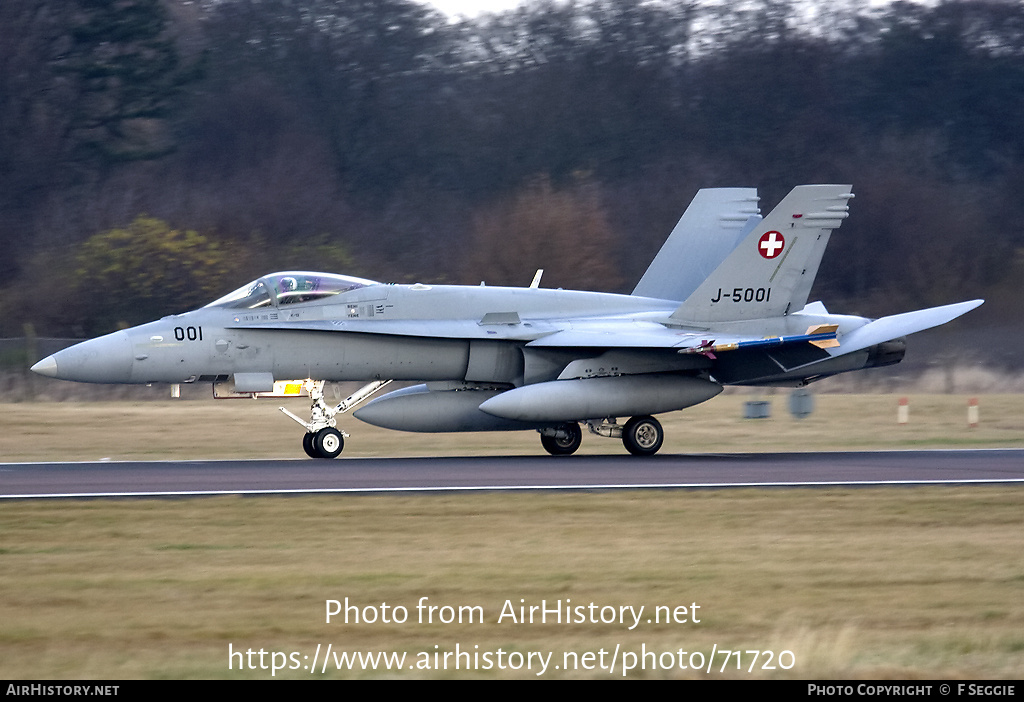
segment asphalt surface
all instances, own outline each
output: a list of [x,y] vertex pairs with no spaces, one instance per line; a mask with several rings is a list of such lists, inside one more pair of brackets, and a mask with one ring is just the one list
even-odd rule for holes
[[985,450],[661,455],[645,458],[622,456],[523,457],[343,458],[335,460],[290,460],[28,463],[0,463],[0,498],[114,496],[149,496],[288,493],[564,489],[596,489],[876,485],[1024,483],[1024,449],[989,449]]

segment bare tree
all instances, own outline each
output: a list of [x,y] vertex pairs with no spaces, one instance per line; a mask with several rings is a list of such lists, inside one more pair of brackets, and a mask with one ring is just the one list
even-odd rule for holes
[[527,285],[537,268],[545,268],[544,282],[546,286],[582,289],[616,290],[622,280],[614,260],[614,236],[595,186],[582,181],[556,191],[548,178],[538,178],[521,192],[492,206],[480,208],[473,219],[473,232],[466,254],[465,279],[481,279],[491,284]]

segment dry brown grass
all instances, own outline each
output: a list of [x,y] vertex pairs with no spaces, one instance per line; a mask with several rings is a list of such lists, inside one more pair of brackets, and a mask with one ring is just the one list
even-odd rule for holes
[[[614,650],[709,651],[713,648],[792,650],[797,665],[790,671],[756,671],[757,676],[894,678],[989,677],[1020,678],[1024,673],[1024,579],[1022,487],[905,489],[729,491],[270,498],[214,498],[187,500],[19,502],[0,504],[0,678],[270,677],[270,670],[228,671],[228,648],[296,652],[312,657],[318,643],[348,650],[424,651],[464,649],[549,652]],[[577,604],[667,606],[699,604],[700,623],[623,626],[496,623],[504,602],[569,600]],[[425,595],[436,605],[480,605],[487,616],[482,624],[325,624],[325,600],[347,598],[360,605],[404,605],[415,621],[415,605]],[[400,677],[533,676],[526,671],[404,672]],[[607,671],[551,671],[546,677],[609,677]],[[692,671],[664,670],[642,673],[647,677],[709,677]],[[279,672],[278,676],[311,677],[300,670]],[[328,670],[329,677],[368,676]],[[731,667],[725,677],[748,677]]]
[[[987,395],[980,398],[981,425],[972,429],[967,426],[967,395],[910,395],[910,424],[896,424],[897,395],[818,395],[816,412],[801,421],[788,415],[786,393],[763,397],[772,400],[772,418],[761,420],[743,420],[743,403],[756,396],[730,392],[691,409],[660,416],[668,432],[663,452],[801,451],[933,447],[1024,447],[1024,395]],[[301,428],[276,410],[276,401],[198,399],[177,401],[66,403],[23,403],[0,405],[0,461],[131,459],[301,457]],[[353,435],[346,445],[344,456],[479,455],[531,455],[542,453],[536,432],[448,434],[417,434],[384,430],[361,423],[346,415],[338,424]],[[586,434],[581,454],[622,454],[622,443]],[[303,417],[309,408],[305,400],[286,402],[291,410]]]
[[[797,664],[791,671],[757,671],[760,676],[898,678],[1020,678],[1024,673],[1024,513],[1020,510],[1024,487],[908,489],[663,491],[620,493],[520,494],[4,502],[0,513],[0,678],[174,678],[269,677],[269,670],[228,670],[228,647],[312,655],[318,643],[351,650],[407,651],[411,655],[464,649],[551,652],[612,650],[709,651],[713,648],[792,650]],[[267,403],[195,401],[182,402],[22,404],[0,406],[0,453],[4,460],[296,456],[299,429]],[[816,414],[798,422],[787,415],[783,396],[775,396],[771,420],[742,420],[742,404],[750,395],[731,394],[667,418],[668,451],[810,450],[934,446],[1024,446],[1021,396],[982,396],[980,428],[966,426],[966,396],[911,396],[911,424],[897,426],[895,396],[819,396]],[[505,599],[606,605],[701,605],[701,623],[681,625],[515,625],[495,622]],[[423,435],[388,432],[348,420],[353,436],[345,455],[491,454],[540,453],[536,434]],[[480,605],[488,615],[483,625],[327,625],[323,619],[326,599],[413,607],[423,595],[436,605]],[[533,676],[527,671],[404,671],[398,677]],[[587,436],[583,452],[621,453],[619,443]],[[607,671],[548,671],[547,677],[608,677]],[[638,672],[646,677],[707,677],[692,670]],[[748,677],[733,667],[714,676]],[[332,678],[371,675],[333,671]],[[302,669],[277,675],[310,676]]]

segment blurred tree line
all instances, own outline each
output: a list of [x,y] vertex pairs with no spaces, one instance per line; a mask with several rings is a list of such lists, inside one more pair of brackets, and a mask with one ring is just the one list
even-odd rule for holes
[[748,0],[737,2],[606,0],[528,3],[513,11],[454,21],[415,0],[2,0],[0,9],[0,299],[0,334],[17,334],[26,320],[44,334],[93,334],[198,305],[261,274],[286,267],[337,270],[380,280],[528,284],[536,267],[545,267],[544,285],[630,291],[698,187],[757,185],[766,212],[796,183],[853,182],[852,215],[829,246],[815,293],[833,307],[868,315],[986,295],[1019,317],[1014,272],[1021,272],[1024,171],[1024,3],[1016,0],[965,0],[870,7],[855,1]]

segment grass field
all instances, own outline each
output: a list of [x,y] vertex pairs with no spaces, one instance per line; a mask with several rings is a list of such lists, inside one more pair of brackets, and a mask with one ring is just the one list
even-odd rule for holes
[[[547,654],[545,677],[621,678],[626,654],[650,653],[628,677],[1024,678],[1024,486],[958,488],[717,490],[454,495],[26,501],[0,502],[0,678],[270,678],[272,663],[285,666],[274,677],[536,677]],[[0,453],[4,460],[262,456],[297,456],[297,427],[266,403],[185,401],[176,403],[21,404],[0,406]],[[774,396],[772,419],[741,420],[744,395],[729,395],[666,419],[670,439],[663,451],[737,451],[1024,445],[1024,397],[982,396],[980,427],[967,428],[965,396],[910,396],[910,424],[897,426],[895,396],[819,396],[816,414],[799,422],[787,415],[783,395]],[[379,431],[348,420],[352,436],[345,455],[539,453],[536,434],[425,436]],[[608,621],[521,623],[499,618],[505,605],[542,605],[594,606],[597,614],[644,606],[640,625]],[[320,667],[328,643],[334,651],[406,653],[402,671],[368,670],[305,670],[317,654]],[[326,602],[347,599],[375,623],[325,622]],[[658,607],[686,607],[686,622],[647,623]],[[619,442],[586,435],[583,451],[620,453]],[[405,623],[380,622],[382,604],[409,612]],[[419,623],[416,604],[436,605],[434,623]],[[710,673],[679,668],[695,664],[717,650]],[[467,619],[478,611],[483,621],[439,622],[460,609]],[[466,653],[472,669],[454,670],[456,650]],[[617,646],[617,669],[607,670]]]
[[[979,398],[980,426],[971,429],[967,422],[967,395],[909,395],[909,423],[896,424],[898,395],[816,395],[816,411],[804,420],[793,419],[787,409],[787,393],[759,396],[729,392],[695,408],[659,416],[667,431],[663,452],[801,451],[870,449],[875,448],[1024,447],[1024,395],[987,395]],[[276,400],[202,400],[80,403],[76,402],[0,404],[0,461],[202,458],[302,457],[301,428],[278,411]],[[342,456],[481,455],[543,455],[536,432],[448,434],[418,434],[378,429],[342,414],[338,425],[352,434]],[[581,454],[624,453],[621,442],[585,434]],[[770,399],[772,415],[769,419],[743,420],[743,403],[752,399]],[[308,416],[308,401],[291,399],[285,405],[299,416]]]
[[[1024,557],[1021,549],[1023,488],[966,488],[661,492],[401,497],[212,498],[187,500],[20,502],[0,504],[0,678],[270,678],[271,670],[229,670],[229,645],[235,651],[296,652],[308,666],[319,644],[339,650],[408,652],[409,657],[456,650],[554,653],[552,665],[563,665],[565,652],[631,651],[711,653],[713,647],[749,651],[791,651],[790,670],[747,670],[753,654],[727,664],[719,653],[711,674],[676,668],[632,672],[630,677],[1020,678],[1024,673]],[[498,623],[506,599],[515,607],[570,600],[577,605],[645,607],[645,621],[631,631],[627,623]],[[407,670],[397,672],[281,670],[276,677],[535,677],[537,670]],[[406,624],[325,622],[326,600],[346,600],[381,617],[381,603],[409,610]],[[416,606],[422,596],[437,607],[480,606],[483,622],[465,623],[418,623]],[[655,606],[685,607],[701,622],[647,624],[646,619]],[[543,677],[623,677],[619,670],[548,670]]]

